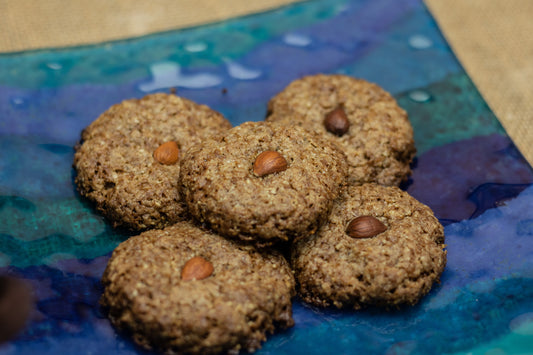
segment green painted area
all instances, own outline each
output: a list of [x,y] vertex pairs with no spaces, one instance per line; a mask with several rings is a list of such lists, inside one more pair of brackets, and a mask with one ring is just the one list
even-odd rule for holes
[[41,239],[54,234],[69,235],[78,243],[85,243],[91,241],[95,236],[105,232],[106,228],[106,223],[103,218],[95,214],[92,208],[86,203],[75,197],[63,199],[42,199],[31,201],[20,197],[0,196],[1,201],[6,201],[0,209],[0,234],[9,234],[14,238],[23,242],[30,242]]
[[531,355],[533,351],[532,337],[533,333],[533,314],[529,313],[524,315],[529,316],[529,321],[525,321],[524,323],[519,325],[509,333],[492,341],[483,344],[473,348],[465,352],[458,352],[454,355],[505,355],[509,354],[518,355]]
[[18,267],[46,264],[49,258],[53,256],[68,258],[93,258],[109,253],[122,241],[126,239],[128,235],[114,230],[86,203],[77,198],[70,198],[55,200],[38,200],[32,201],[19,197],[1,196],[0,205],[0,265],[7,264]]
[[431,84],[418,90],[411,90],[396,96],[399,105],[407,111],[414,129],[416,146],[419,154],[432,148],[478,136],[487,135],[495,133],[506,135],[505,131],[480,94],[466,73],[462,72],[450,76],[443,80]]

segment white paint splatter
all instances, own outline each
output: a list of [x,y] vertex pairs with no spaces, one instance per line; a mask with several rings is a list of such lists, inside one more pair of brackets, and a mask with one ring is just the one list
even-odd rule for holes
[[432,40],[424,35],[417,34],[411,36],[408,41],[410,46],[416,49],[425,49],[430,48],[433,44]]
[[258,70],[247,68],[244,66],[227,58],[223,58],[227,69],[230,76],[236,79],[245,80],[250,80],[255,79],[261,76],[262,72]]
[[309,45],[312,41],[309,37],[304,35],[293,33],[287,33],[283,38],[283,42],[289,45],[293,46],[304,47]]
[[410,99],[416,102],[422,103],[427,102],[430,100],[431,100],[431,96],[428,92],[421,90],[414,90],[408,94]]
[[159,62],[150,66],[150,70],[152,75],[152,81],[147,83],[143,83],[139,85],[139,89],[144,92],[148,92],[163,88],[180,87],[194,89],[198,89],[212,87],[220,84],[222,80],[219,76],[212,74],[206,73],[190,74],[186,75],[181,73],[181,69],[178,63],[172,62]]
[[194,43],[189,43],[185,45],[185,50],[192,53],[196,53],[204,51],[207,49],[207,44],[203,42],[192,42]]
[[510,322],[509,327],[512,332],[516,334],[525,335],[529,335],[527,336],[533,335],[533,312],[527,312],[529,313],[524,313],[516,317]]
[[63,68],[63,67],[60,63],[54,62],[50,62],[46,64],[47,67],[52,70],[59,70]]

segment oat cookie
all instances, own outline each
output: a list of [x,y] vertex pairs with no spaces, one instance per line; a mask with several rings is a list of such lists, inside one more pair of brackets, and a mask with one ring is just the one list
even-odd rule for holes
[[180,179],[181,192],[192,216],[224,236],[234,237],[264,245],[291,240],[299,236],[313,233],[325,218],[346,180],[347,166],[344,154],[317,133],[307,131],[300,127],[261,122],[247,122],[228,131],[225,135],[206,140],[190,149],[182,160]]
[[[423,296],[428,293],[434,282],[438,281],[446,262],[443,227],[434,216],[430,208],[416,200],[405,192],[396,187],[387,187],[375,184],[365,184],[358,186],[351,186],[347,189],[344,197],[336,201],[328,222],[312,237],[295,243],[292,250],[292,264],[299,287],[299,292],[305,301],[318,306],[332,306],[358,309],[365,306],[382,306],[388,308],[414,304]],[[385,228],[380,230],[379,225]]]
[[374,182],[385,185],[398,185],[407,179],[411,172],[410,164],[416,152],[413,137],[413,130],[405,111],[398,106],[394,98],[380,87],[367,81],[343,75],[328,75],[321,74],[302,78],[291,83],[285,89],[270,100],[266,121],[295,123],[316,131],[338,144],[347,155],[350,168],[350,184],[359,184],[367,182]]
[[81,194],[95,203],[97,209],[109,219],[115,227],[123,227],[138,231],[154,228],[162,228],[183,218],[184,211],[177,188],[177,178],[179,174],[179,159],[190,146],[211,135],[220,133],[231,128],[231,124],[221,115],[207,107],[174,95],[159,93],[146,96],[140,99],[130,99],[113,106],[105,112],[82,132],[81,142],[77,147],[73,163],[77,173],[75,181]]
[[5,275],[0,275],[0,347],[5,343],[14,339],[21,333],[30,320],[34,305],[34,298],[33,291],[29,285],[21,279]]
[[[126,240],[115,249],[102,278],[105,289],[101,303],[107,315],[117,328],[133,337],[134,341],[142,347],[168,353],[211,354],[225,352],[252,351],[259,348],[268,333],[272,333],[276,327],[285,328],[293,325],[291,299],[294,294],[294,280],[288,262],[277,252],[260,253],[251,246],[241,245],[194,226],[189,222],[181,222],[161,230],[151,230]],[[211,268],[192,266],[192,273],[197,276],[203,273],[202,277],[183,279],[190,259],[201,260]]]

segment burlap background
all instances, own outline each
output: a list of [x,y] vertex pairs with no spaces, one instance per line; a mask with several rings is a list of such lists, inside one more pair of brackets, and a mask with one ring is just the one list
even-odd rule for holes
[[424,0],[437,21],[444,35],[453,49],[457,57],[477,87],[512,139],[531,165],[533,165],[533,0]]
[[[455,53],[492,109],[526,158],[533,166],[533,30],[533,0],[426,0],[425,1]],[[202,24],[271,9],[297,0],[116,0],[69,1],[57,0],[36,1],[32,0],[0,0],[0,53],[13,52],[31,49],[70,46],[127,38],[157,32]]]
[[0,52],[10,52],[36,48],[59,47],[93,43],[134,37],[146,34],[203,24],[243,15],[269,10],[299,0],[89,0],[0,0]]

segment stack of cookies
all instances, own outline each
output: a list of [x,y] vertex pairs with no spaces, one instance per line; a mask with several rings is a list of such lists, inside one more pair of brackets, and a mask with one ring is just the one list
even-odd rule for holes
[[389,94],[379,87],[366,81],[339,75],[315,75],[296,80],[269,101],[266,121],[247,122],[233,128],[224,117],[207,107],[177,96],[158,93],[116,104],[84,130],[74,158],[77,187],[115,227],[128,229],[140,233],[119,245],[113,253],[102,279],[105,289],[101,302],[113,324],[145,348],[171,353],[209,353],[251,351],[258,349],[268,333],[293,325],[291,303],[296,293],[304,301],[317,306],[357,309],[370,306],[392,309],[414,304],[427,293],[440,276],[446,263],[443,228],[430,209],[397,187],[410,176],[410,164],[415,154],[412,128],[406,114]]

